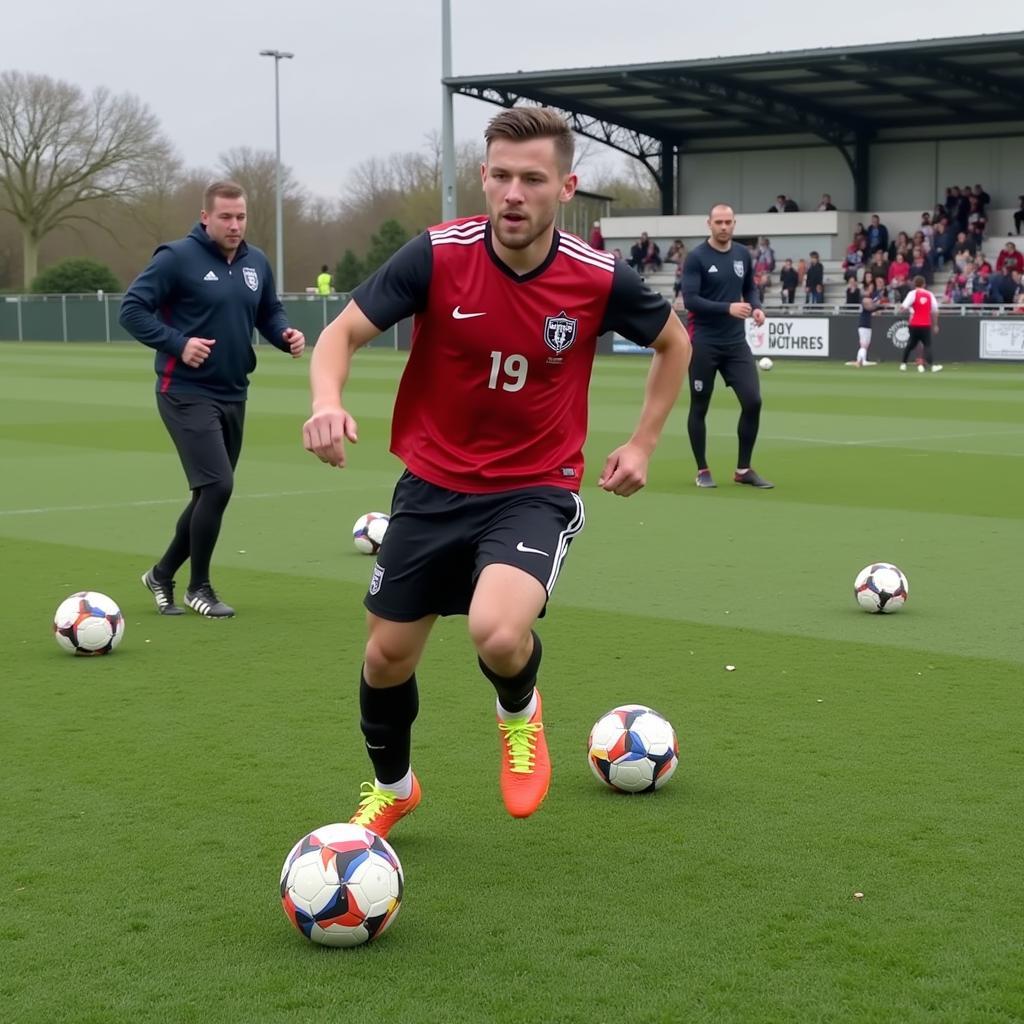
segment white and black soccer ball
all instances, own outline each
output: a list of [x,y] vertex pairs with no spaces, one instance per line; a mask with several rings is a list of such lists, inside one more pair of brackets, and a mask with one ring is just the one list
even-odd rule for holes
[[678,742],[671,724],[654,710],[644,705],[630,704],[617,707],[602,716],[592,728],[588,741],[588,762],[596,778],[607,786],[625,793],[639,793],[660,789],[671,777],[678,766]]
[[854,585],[854,595],[858,604],[863,610],[873,613],[892,613],[903,607],[909,596],[909,584],[906,575],[894,564],[883,562],[874,562],[863,568],[857,575]]
[[125,628],[124,618],[117,604],[109,597],[99,592],[83,591],[71,595],[58,606],[53,618],[53,633],[57,642],[64,650],[77,655],[103,655],[111,653],[121,643]]
[[761,370],[766,372],[771,370],[773,367],[773,362],[769,357],[765,356],[758,360],[758,366]]
[[372,831],[353,823],[335,823],[316,829],[297,842],[286,858],[280,875],[280,894],[285,914],[297,930],[312,942],[326,946],[351,947],[374,941],[391,926],[400,908],[404,890],[404,873],[392,846]]
[[369,512],[359,517],[353,527],[353,542],[357,550],[364,554],[375,555],[380,550],[389,522],[389,515],[379,512]]

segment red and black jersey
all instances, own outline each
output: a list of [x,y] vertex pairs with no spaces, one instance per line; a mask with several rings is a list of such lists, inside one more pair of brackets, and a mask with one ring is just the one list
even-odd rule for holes
[[353,300],[381,331],[409,315],[415,316],[411,352],[400,384],[393,415],[391,449],[414,474],[438,486],[465,493],[486,493],[547,484],[578,491],[583,471],[583,448],[588,426],[588,391],[598,336],[612,330],[641,345],[649,345],[662,330],[671,311],[666,300],[652,292],[632,269],[574,236],[556,231],[546,260],[532,272],[518,276],[494,253],[488,219],[482,215],[436,226],[410,242],[353,293]]

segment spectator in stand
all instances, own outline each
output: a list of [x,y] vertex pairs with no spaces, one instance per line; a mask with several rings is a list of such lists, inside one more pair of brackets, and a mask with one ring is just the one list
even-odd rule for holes
[[999,305],[1008,305],[1013,303],[1017,289],[1017,285],[1013,278],[1011,271],[1006,270],[990,275],[987,302]]
[[599,250],[605,250],[605,240],[601,228],[599,220],[595,220],[592,227],[589,238],[589,243],[592,248]]
[[797,262],[796,268],[798,276],[798,289],[803,288],[807,271],[807,262],[801,257]]
[[776,201],[773,205],[769,207],[767,213],[799,212],[799,208],[795,201],[782,194],[776,196]]
[[923,231],[919,230],[914,233],[911,242],[911,252],[919,247],[927,258],[930,251],[930,235],[926,236]]
[[855,240],[858,236],[862,236],[866,237],[866,230],[864,226],[863,222],[859,222],[854,226],[853,235]]
[[822,195],[821,199],[817,207],[817,212],[834,211],[837,209],[832,202],[832,198],[828,193]]
[[885,251],[888,249],[889,241],[888,231],[885,225],[881,224],[879,215],[876,214],[871,216],[871,222],[867,230],[866,234],[869,252],[873,254],[880,251]]
[[848,247],[843,263],[844,279],[855,278],[861,273],[868,260],[867,241],[863,235],[858,235]]
[[977,197],[972,196],[969,201],[968,226],[968,233],[978,240],[979,243],[983,240],[987,226],[987,218],[984,213],[984,209]]
[[780,272],[781,300],[784,305],[792,305],[795,300],[795,295],[799,282],[799,275],[797,270],[793,265],[792,259],[788,258],[784,262],[783,266]]
[[760,274],[764,277],[765,285],[770,284],[770,274],[774,271],[776,263],[775,253],[770,244],[770,239],[765,236],[759,239],[756,251],[753,256],[755,275]]
[[819,253],[813,250],[810,254],[810,262],[806,270],[805,283],[805,303],[810,304],[822,304],[824,300],[824,269],[819,260]]
[[846,293],[844,301],[847,306],[860,306],[862,299],[862,292],[855,278],[850,277],[847,281]]
[[873,304],[876,308],[884,306],[888,304],[888,298],[884,278],[877,277],[867,274],[862,289],[863,297],[871,299]]
[[670,245],[665,257],[665,262],[677,263],[680,264],[684,262],[686,254],[686,247],[680,238],[676,238]]
[[989,292],[991,275],[991,267],[986,265],[985,267],[979,267],[975,274],[971,284],[971,303],[978,305],[984,304],[987,301]]
[[925,251],[918,246],[915,246],[912,252],[912,260],[910,266],[910,279],[919,276],[924,278],[928,287],[931,287],[934,277],[933,269]]
[[972,190],[972,196],[977,199],[983,214],[991,202],[991,196],[986,192],[981,184],[976,184]]
[[887,283],[890,300],[895,303],[901,302],[909,290],[910,266],[902,250],[897,252],[894,260],[890,265],[887,277]]
[[616,248],[612,251],[614,258],[618,261],[623,261],[625,260],[623,252],[620,248]]
[[979,252],[975,259],[975,267],[977,272],[989,276],[994,272],[991,264],[988,259],[984,254]]
[[946,262],[952,259],[954,254],[955,238],[951,223],[947,218],[943,217],[937,224],[932,239],[932,246],[930,256],[933,265],[937,270],[942,270]]
[[958,186],[947,187],[945,209],[947,215],[956,231],[965,231],[968,205],[964,200]]
[[954,261],[961,270],[964,262],[968,257],[973,260],[978,248],[976,241],[968,236],[966,232],[962,231],[957,234],[956,241],[954,247]]
[[881,282],[884,286],[888,279],[889,263],[883,250],[877,250],[873,254],[868,267],[876,279],[881,278]]
[[660,271],[662,264],[659,245],[648,237],[648,232],[642,232],[640,238],[631,248],[630,265],[642,275],[646,273]]
[[684,259],[680,259],[676,265],[673,287],[673,293],[674,299],[681,300],[682,292],[682,280],[684,263]]
[[1016,290],[1014,301],[1015,307],[1014,312],[1019,313],[1024,313],[1024,273],[1015,270],[1012,275],[1015,284]]
[[1015,270],[1020,271],[1024,271],[1024,256],[1016,248],[1015,243],[1011,242],[1007,242],[1006,246],[1000,251],[996,261],[996,271],[1001,272],[1011,273]]
[[758,295],[758,300],[763,306],[764,302],[766,288],[769,283],[769,277],[766,273],[754,271],[754,285]]
[[921,221],[919,231],[924,237],[930,240],[934,231],[931,215],[926,211],[921,214]]
[[897,253],[901,252],[906,256],[911,250],[911,245],[909,235],[904,231],[900,231],[888,248],[888,254],[890,261],[895,260]]
[[1024,221],[1024,195],[1018,196],[1019,202],[1019,207],[1013,214],[1015,234],[1020,235],[1021,234],[1022,224]]

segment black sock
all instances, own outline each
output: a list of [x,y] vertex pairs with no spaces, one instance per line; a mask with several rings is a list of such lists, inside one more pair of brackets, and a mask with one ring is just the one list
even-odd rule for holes
[[403,779],[410,769],[411,727],[418,714],[418,690],[415,673],[403,684],[385,688],[370,687],[361,671],[359,697],[362,729],[367,751],[374,768],[376,779],[383,784],[395,783]]
[[525,709],[532,698],[542,654],[542,646],[539,636],[533,631],[533,649],[524,668],[515,677],[504,677],[491,670],[479,657],[478,661],[481,671],[492,684],[497,692],[499,703],[505,711],[515,714]]

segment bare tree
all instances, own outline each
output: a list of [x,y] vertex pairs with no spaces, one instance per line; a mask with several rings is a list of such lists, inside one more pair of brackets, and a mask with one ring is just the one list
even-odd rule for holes
[[[239,183],[246,191],[248,199],[247,207],[248,223],[246,238],[253,244],[269,252],[275,246],[276,176],[276,156],[274,152],[242,146],[227,151],[220,156],[220,171],[227,177]],[[282,165],[282,186],[283,210],[287,220],[302,212],[306,200],[306,194],[287,165]]]
[[139,99],[129,94],[115,96],[100,87],[88,99],[77,86],[39,75],[8,71],[0,73],[0,209],[12,213],[22,233],[24,285],[28,287],[38,272],[39,242],[56,227],[73,221],[95,221],[89,205],[103,199],[122,201],[137,196],[145,168],[174,158],[161,134],[157,119]]

